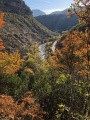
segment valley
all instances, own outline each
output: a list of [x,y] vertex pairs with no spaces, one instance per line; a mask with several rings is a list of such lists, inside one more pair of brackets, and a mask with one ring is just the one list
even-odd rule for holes
[[[25,0],[0,0],[0,120],[90,120],[90,7],[89,0],[73,0],[73,5],[70,0],[68,3],[66,0],[61,1],[59,0],[48,1],[38,0],[37,1],[33,0],[29,1]],[[48,15],[40,10],[39,11],[39,7],[48,13],[54,10],[61,10],[59,11],[55,11]],[[67,10],[70,1],[71,9]],[[47,10],[43,9],[47,6]],[[57,8],[54,8],[56,4]],[[67,9],[62,9],[65,7]]]
[[57,14],[53,13],[49,15],[44,15],[35,17],[36,20],[39,21],[39,22],[50,30],[54,32],[58,32],[58,33],[62,34],[63,31],[67,31],[73,27],[74,26],[78,24],[78,17],[74,16],[73,16],[69,18],[67,18],[68,14],[62,12]]

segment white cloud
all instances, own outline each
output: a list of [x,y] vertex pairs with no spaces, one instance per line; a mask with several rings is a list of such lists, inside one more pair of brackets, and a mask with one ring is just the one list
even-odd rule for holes
[[61,11],[65,9],[50,9],[48,10],[42,10],[47,14],[49,14],[56,11]]

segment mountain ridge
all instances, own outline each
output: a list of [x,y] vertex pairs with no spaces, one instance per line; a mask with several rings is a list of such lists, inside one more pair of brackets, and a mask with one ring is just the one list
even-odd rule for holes
[[67,15],[68,14],[49,14],[51,15],[47,15],[35,17],[35,19],[41,23],[41,24],[45,26],[50,30],[55,32],[56,31],[60,33],[62,33],[62,31],[64,31],[68,30],[77,24],[78,24],[78,20],[76,19],[79,19],[75,16],[69,18],[68,20]]
[[68,7],[67,9],[60,11],[55,11],[49,14],[50,15],[54,15],[57,14],[55,15],[60,14],[66,14],[67,10],[68,12]]

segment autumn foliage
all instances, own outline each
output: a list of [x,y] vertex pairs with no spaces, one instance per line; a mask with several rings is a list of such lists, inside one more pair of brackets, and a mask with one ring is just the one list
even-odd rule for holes
[[[13,54],[15,55],[11,54],[10,55],[6,52],[2,52],[3,48],[4,50],[5,48],[3,45],[1,37],[0,39],[0,74],[4,74],[5,73],[9,74],[14,73],[19,69],[20,65],[24,60],[20,59],[20,55],[19,54],[17,49],[16,52]],[[4,13],[1,13],[0,20],[0,27],[1,27],[5,26],[3,25],[4,23],[3,19],[4,15]]]
[[0,16],[0,27],[3,27],[4,26],[4,22],[3,17],[4,17],[4,13],[1,13]]
[[5,47],[3,45],[1,37],[0,39],[0,50],[3,50]]
[[[17,120],[43,120],[43,115],[48,113],[44,112],[41,108],[40,110],[40,105],[36,103],[35,97],[34,99],[31,93],[32,92],[27,92],[21,100],[21,102],[19,103],[15,101],[14,100],[11,96],[4,95],[0,95],[0,117],[3,118]],[[9,74],[14,73],[19,69],[20,65],[24,60],[20,58],[20,56],[17,49],[14,54],[8,54],[7,52],[3,52],[3,49],[5,49],[4,45],[3,47],[2,39],[0,39],[0,74],[2,77],[2,74]],[[1,27],[5,26],[3,25],[4,23],[3,18],[4,14],[2,13],[0,17],[0,27]],[[30,69],[28,70],[31,72],[34,72],[30,70],[32,69]],[[28,69],[26,68],[25,70],[27,71]]]
[[[41,60],[40,57],[38,50],[38,46],[37,45],[30,47],[30,53],[27,53],[26,59],[25,63],[20,66],[20,65],[24,60],[21,59],[18,50],[13,54],[5,52],[5,47],[4,47],[2,39],[0,39],[0,95],[0,118],[2,119],[13,120],[45,120],[43,119],[50,120],[86,120],[86,119],[90,120],[86,117],[90,117],[90,28],[88,27],[84,29],[86,30],[81,31],[77,30],[69,32],[64,32],[66,33],[64,36],[62,41],[60,41],[60,49],[56,49],[56,51],[47,53],[49,55],[48,56],[47,60]],[[73,8],[73,12],[69,10],[69,14],[78,16],[79,18],[79,22],[83,22],[89,25],[90,21],[90,7],[89,0],[74,0],[75,4],[72,4]],[[4,15],[5,14],[1,13],[0,18],[0,28],[4,27],[4,23],[3,19]],[[35,96],[37,99],[34,98],[34,94]],[[43,107],[44,109],[46,111],[43,111]],[[57,39],[56,36],[55,39]],[[14,73],[16,72],[17,74]],[[29,92],[26,91],[31,91]],[[38,102],[35,101],[37,100]]]
[[20,59],[20,54],[19,56],[18,50],[12,55],[11,53],[10,55],[6,52],[2,53],[4,52],[0,52],[0,74],[5,73],[9,74],[14,73],[19,69],[20,65],[24,60],[22,59]]
[[70,11],[69,9],[67,13],[72,14],[70,15],[75,15],[79,18],[79,22],[83,23],[90,24],[90,0],[74,0],[74,5],[73,3]]
[[9,119],[22,120],[43,120],[43,115],[48,114],[45,112],[41,109],[40,110],[40,105],[35,102],[35,100],[32,95],[31,92],[26,92],[28,93],[25,93],[24,97],[21,101],[20,103],[15,102],[13,98],[10,96],[4,95],[0,95],[0,116],[3,118]]
[[[4,13],[1,13],[0,18],[0,28],[4,26],[4,20],[3,22]],[[3,50],[5,47],[3,45],[1,37],[0,39],[0,50]]]
[[90,59],[89,61],[90,57],[89,59],[90,55],[90,41],[89,43],[90,38],[90,34],[87,28],[85,31],[86,32],[79,32],[78,30],[73,32],[72,34],[70,33],[67,34],[65,40],[64,40],[61,42],[63,47],[60,50],[56,49],[56,53],[53,53],[53,58],[52,62],[55,69],[55,67],[61,69],[62,69],[66,71],[70,74],[76,71],[77,71],[85,76],[89,73],[87,72],[90,71]]

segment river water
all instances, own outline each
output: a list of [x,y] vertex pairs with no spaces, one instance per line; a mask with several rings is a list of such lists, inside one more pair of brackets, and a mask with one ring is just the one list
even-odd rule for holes
[[41,59],[45,59],[46,57],[46,53],[45,48],[47,43],[43,43],[45,44],[42,44],[38,47],[40,54]]
[[[38,47],[40,54],[41,59],[46,59],[46,49],[45,48],[47,43],[43,43],[45,44],[42,44]],[[55,52],[56,45],[57,41],[55,41],[52,45],[51,49],[52,49],[53,52]]]

